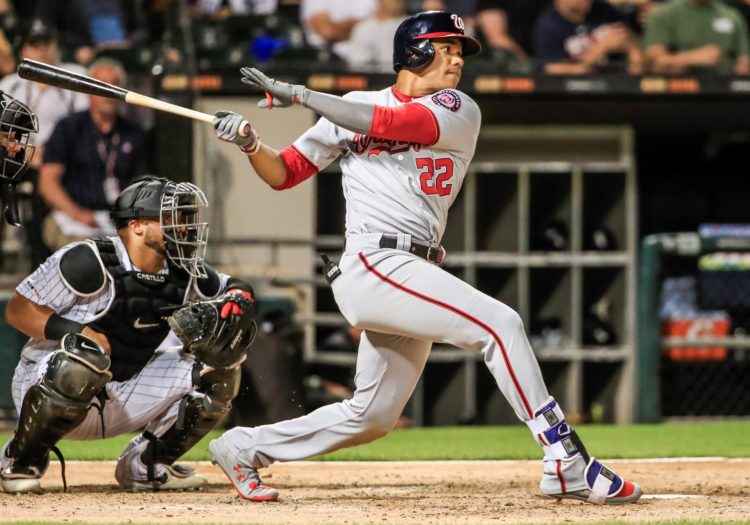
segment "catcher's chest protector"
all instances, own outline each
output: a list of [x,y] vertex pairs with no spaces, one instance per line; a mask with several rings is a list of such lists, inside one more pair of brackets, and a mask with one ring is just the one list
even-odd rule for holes
[[166,318],[165,308],[183,305],[189,280],[189,275],[170,266],[169,274],[153,274],[126,270],[119,259],[113,242],[107,238],[95,238],[94,240],[107,272],[113,278],[115,297],[106,314],[89,324],[96,330],[106,334],[112,347],[112,362],[111,369],[114,381],[124,381],[137,374],[145,365],[169,332],[169,328]]

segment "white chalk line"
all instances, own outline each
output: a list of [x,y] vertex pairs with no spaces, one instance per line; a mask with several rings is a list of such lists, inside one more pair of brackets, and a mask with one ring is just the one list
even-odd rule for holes
[[[336,460],[316,461],[293,461],[285,463],[292,465],[314,465],[329,464],[346,466],[353,465],[370,465],[401,466],[430,464],[437,465],[478,465],[485,464],[490,465],[505,464],[510,465],[519,464],[538,465],[542,459],[537,460],[418,460],[384,461],[375,460],[361,461],[340,461]],[[642,463],[646,464],[653,463],[697,463],[720,462],[734,463],[749,462],[750,458],[730,458],[718,457],[682,457],[664,458],[600,459],[605,463]],[[68,464],[115,464],[115,461],[107,460],[98,461],[88,460],[73,460],[65,462]],[[179,460],[177,462],[187,462],[200,465],[210,465],[211,461],[201,461]]]

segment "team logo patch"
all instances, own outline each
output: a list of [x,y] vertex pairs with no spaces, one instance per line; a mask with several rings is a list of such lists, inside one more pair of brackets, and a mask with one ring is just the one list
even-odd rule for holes
[[460,98],[457,93],[451,90],[444,90],[432,96],[432,101],[437,104],[455,113],[461,106],[461,102]]

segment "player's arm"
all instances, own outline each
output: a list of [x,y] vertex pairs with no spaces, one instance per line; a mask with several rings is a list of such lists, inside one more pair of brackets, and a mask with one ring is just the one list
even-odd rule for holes
[[312,30],[323,38],[327,42],[335,42],[348,40],[354,27],[360,20],[358,19],[347,19],[339,21],[333,20],[326,12],[321,12],[311,16],[305,22]]
[[45,339],[58,340],[68,333],[80,333],[98,342],[109,354],[111,350],[108,339],[103,335],[80,323],[66,319],[60,316],[50,307],[38,304],[15,291],[6,308],[5,321],[19,331],[35,339]]
[[[388,107],[313,91],[302,85],[296,85],[275,81],[254,68],[242,68],[243,82],[266,92],[268,98],[259,102],[258,107],[287,107],[293,104],[300,104],[314,111],[333,123],[352,132],[370,135],[385,139],[431,145],[437,140],[439,133],[436,120],[430,110],[420,104],[405,104],[394,107]],[[279,154],[260,146],[258,152],[262,159],[263,167],[273,170],[274,164],[267,162]],[[227,136],[222,136],[222,130],[227,131],[227,127],[215,122],[220,138],[227,140]],[[252,138],[244,148],[248,149],[254,147]]]
[[677,73],[682,72],[689,67],[708,67],[713,66],[718,63],[721,58],[721,51],[719,47],[715,45],[708,45],[686,51],[673,53],[667,50],[665,46],[656,44],[647,48],[646,54],[653,66],[654,73]]
[[39,176],[39,191],[42,196],[49,206],[53,209],[62,211],[74,219],[82,223],[95,226],[97,223],[93,211],[83,208],[73,201],[64,188],[61,181],[65,171],[63,164],[53,163],[44,163],[41,168]]

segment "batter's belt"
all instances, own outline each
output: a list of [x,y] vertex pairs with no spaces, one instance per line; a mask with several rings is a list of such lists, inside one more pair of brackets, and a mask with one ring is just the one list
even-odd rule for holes
[[385,248],[400,249],[406,251],[423,258],[435,264],[440,264],[444,258],[445,254],[444,248],[440,245],[426,241],[412,239],[405,245],[400,245],[399,240],[397,235],[383,234],[380,239],[379,244],[379,248]]

